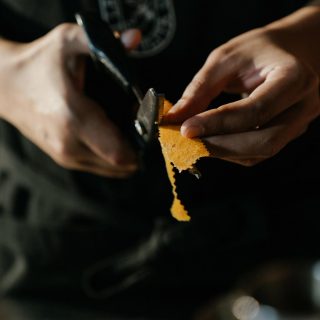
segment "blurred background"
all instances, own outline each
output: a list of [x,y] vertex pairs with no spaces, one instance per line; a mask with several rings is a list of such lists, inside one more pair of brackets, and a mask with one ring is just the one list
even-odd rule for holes
[[[267,264],[244,276],[233,289],[218,297],[213,297],[207,301],[203,301],[201,306],[192,311],[186,299],[185,305],[180,301],[178,296],[170,302],[159,297],[158,304],[153,304],[146,299],[145,311],[149,309],[148,315],[142,316],[138,313],[134,315],[130,310],[131,316],[125,314],[129,312],[126,308],[128,301],[123,300],[123,309],[120,313],[121,304],[117,306],[106,303],[102,306],[91,306],[66,300],[64,302],[30,297],[14,297],[2,299],[0,303],[0,320],[56,320],[61,319],[94,320],[126,320],[143,319],[148,320],[155,319],[224,320],[320,320],[320,261],[308,261],[296,260],[294,261],[276,261]],[[184,310],[189,310],[187,315]]]

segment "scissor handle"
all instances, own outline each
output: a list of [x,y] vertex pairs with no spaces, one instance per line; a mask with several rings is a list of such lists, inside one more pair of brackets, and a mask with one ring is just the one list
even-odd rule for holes
[[120,40],[115,36],[109,25],[98,16],[91,12],[82,12],[76,14],[76,20],[79,25],[82,26],[86,34],[92,58],[96,63],[100,64],[103,71],[109,73],[127,93],[127,94],[132,95],[136,98],[139,103],[142,101],[142,95],[132,66],[130,62],[126,51]]

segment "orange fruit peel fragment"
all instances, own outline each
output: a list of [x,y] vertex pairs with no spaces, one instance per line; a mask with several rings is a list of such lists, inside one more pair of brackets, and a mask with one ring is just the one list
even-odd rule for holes
[[[188,212],[179,198],[176,187],[175,173],[174,168],[181,172],[185,170],[192,169],[195,163],[201,158],[210,156],[210,153],[200,138],[192,139],[184,137],[180,134],[180,126],[176,125],[166,125],[159,123],[159,139],[166,166],[168,177],[172,187],[173,197],[174,195],[173,203],[171,207],[171,213],[173,217],[179,221],[191,221]],[[169,101],[165,100],[163,110],[160,110],[160,118],[169,111],[172,105]]]

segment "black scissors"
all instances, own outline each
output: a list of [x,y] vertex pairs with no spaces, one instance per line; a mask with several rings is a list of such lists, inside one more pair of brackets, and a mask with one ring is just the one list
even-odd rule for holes
[[[130,141],[143,153],[147,145],[156,138],[157,130],[157,124],[159,121],[159,111],[163,106],[164,98],[164,94],[159,94],[152,88],[148,89],[145,95],[141,93],[142,91],[136,79],[132,64],[124,47],[120,41],[114,34],[109,25],[105,22],[97,15],[90,12],[82,12],[76,14],[76,21],[84,30],[86,34],[91,55],[96,67],[100,73],[113,78],[122,87],[126,94],[132,97],[138,104],[138,108],[126,125],[130,127],[128,131],[131,133]],[[113,115],[117,113],[118,118],[126,118],[125,115],[132,111],[118,106],[117,110],[112,110]]]
[[[134,97],[138,105],[138,110],[133,116],[125,117],[129,110],[122,108],[116,110],[112,110],[113,115],[120,119],[125,118],[129,119],[126,124],[126,130],[130,135],[129,140],[137,147],[139,155],[142,158],[148,146],[157,136],[158,123],[160,122],[160,116],[164,101],[164,95],[157,93],[155,89],[149,88],[144,96],[137,80],[130,60],[124,47],[118,38],[114,34],[108,24],[101,19],[98,15],[89,11],[76,14],[76,21],[84,30],[86,34],[91,55],[96,67],[101,73],[112,77],[123,88],[127,95]],[[195,166],[188,171],[199,179],[202,175]]]

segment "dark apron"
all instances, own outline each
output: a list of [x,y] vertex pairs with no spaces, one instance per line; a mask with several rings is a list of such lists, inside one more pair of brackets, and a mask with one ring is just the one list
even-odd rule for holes
[[[252,168],[245,168],[215,159],[202,160],[198,165],[204,177],[199,181],[187,174],[178,175],[178,189],[192,216],[192,222],[187,224],[175,222],[170,216],[169,209],[172,198],[159,147],[156,143],[147,160],[146,170],[127,180],[105,179],[91,175],[62,169],[8,124],[0,121],[0,289],[3,293],[30,292],[57,296],[73,292],[74,296],[89,296],[93,298],[108,298],[134,287],[146,290],[161,288],[184,288],[187,294],[195,288],[221,289],[233,283],[244,270],[266,259],[279,255],[317,255],[317,235],[316,228],[319,218],[318,210],[320,199],[318,195],[320,153],[319,142],[319,125],[317,120],[305,135],[287,146],[279,155]],[[136,60],[137,67],[146,86],[155,87],[173,101],[177,99],[211,50],[236,35],[274,20],[291,12],[303,3],[288,1],[244,1],[240,2],[184,1],[174,1],[177,21],[176,35],[169,47],[157,56]],[[21,1],[0,1],[0,26],[2,34],[14,40],[29,41],[43,34],[53,26],[63,21],[72,21],[72,11],[77,9],[77,3],[70,1],[66,13],[59,1],[46,1],[46,6],[40,1]],[[232,96],[223,95],[216,100],[216,104],[232,100]]]

